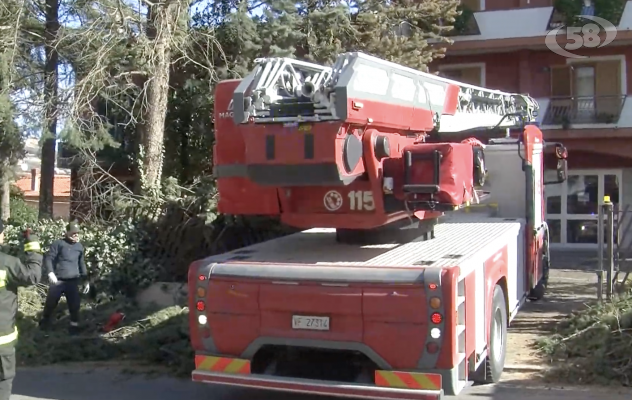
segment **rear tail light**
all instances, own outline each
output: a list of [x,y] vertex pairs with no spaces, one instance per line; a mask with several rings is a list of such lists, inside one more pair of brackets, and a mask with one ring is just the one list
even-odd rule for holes
[[196,304],[196,309],[199,311],[204,311],[205,309],[205,303],[202,301],[198,301]]
[[442,321],[442,315],[436,312],[431,315],[431,319],[432,323],[436,324],[440,324]]
[[431,308],[436,309],[440,308],[441,304],[441,302],[440,298],[436,297],[432,297],[430,300],[430,304]]
[[206,276],[204,275],[199,275],[198,278],[199,281],[203,281],[206,280]]
[[426,344],[426,349],[428,353],[432,354],[437,353],[437,352],[439,349],[439,347],[437,343],[433,342]]
[[430,283],[428,286],[429,289],[432,290],[436,290],[438,287],[438,285],[434,283]]

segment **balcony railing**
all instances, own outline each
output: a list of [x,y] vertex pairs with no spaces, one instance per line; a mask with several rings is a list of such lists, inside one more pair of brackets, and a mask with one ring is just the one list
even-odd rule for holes
[[616,124],[621,116],[621,112],[625,103],[626,95],[611,95],[609,96],[577,97],[555,97],[551,98],[542,123],[544,125],[561,125],[565,128],[575,124]]

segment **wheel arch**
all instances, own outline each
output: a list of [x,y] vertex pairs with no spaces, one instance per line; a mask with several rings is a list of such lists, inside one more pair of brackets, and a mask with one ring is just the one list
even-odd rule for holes
[[[507,313],[508,318],[507,319],[507,325],[509,322],[509,316],[510,314],[508,298],[508,286],[507,277],[504,276],[499,278],[494,287],[499,285],[503,293],[505,302],[505,309]],[[490,303],[493,303],[494,290],[492,288]]]

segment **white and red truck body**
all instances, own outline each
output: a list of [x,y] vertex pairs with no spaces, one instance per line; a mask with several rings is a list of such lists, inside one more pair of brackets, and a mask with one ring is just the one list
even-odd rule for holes
[[[489,201],[496,217],[488,217],[485,212],[458,212],[448,215],[435,229],[435,239],[395,245],[352,245],[335,243],[335,229],[313,229],[198,261],[191,266],[189,275],[191,340],[196,353],[195,381],[298,392],[382,399],[437,399],[444,392],[456,394],[465,386],[470,374],[485,361],[490,344],[493,292],[500,285],[506,299],[506,320],[511,321],[528,294],[544,278],[543,253],[546,229],[543,213],[543,191],[535,188],[542,183],[542,145],[536,143],[527,161],[534,174],[524,174],[517,143],[487,145],[486,160],[491,186],[507,188],[493,191]],[[266,370],[274,361],[260,361],[282,347],[341,352],[341,363],[349,353],[361,354],[373,369],[365,373],[365,383],[337,382],[270,375]],[[315,329],[293,329],[292,320],[298,317],[309,318]]]
[[[502,93],[439,78],[357,53],[342,54],[333,69],[287,59],[262,60],[249,79],[219,83],[215,101],[216,143],[214,161],[219,170],[220,209],[249,214],[279,215],[288,225],[314,228],[191,263],[189,274],[190,334],[195,356],[194,381],[291,392],[363,398],[437,400],[444,394],[459,394],[469,381],[497,382],[504,366],[507,327],[527,298],[541,298],[548,274],[548,230],[544,217],[543,197],[544,139],[538,127],[531,124],[538,105],[527,96]],[[425,123],[424,129],[440,135],[439,122],[448,135],[491,125],[508,127],[526,121],[515,134],[488,140],[484,149],[484,201],[471,188],[476,169],[471,151],[444,143],[438,145],[460,151],[442,155],[411,124]],[[434,225],[431,235],[421,229],[405,240],[339,241],[341,230],[362,236],[363,230],[414,217]],[[437,210],[430,201],[422,211],[408,210],[415,200],[446,188],[456,197],[472,192],[478,205]],[[365,174],[323,177],[313,172],[320,152],[328,170],[342,169],[351,161],[365,169]],[[411,165],[421,173],[434,171],[435,184],[402,185],[405,169]],[[395,94],[382,102],[389,107],[364,107],[385,98],[370,85],[378,78],[362,77],[369,66],[384,76],[383,88]],[[411,91],[397,84],[397,73],[416,81],[419,98],[402,101]],[[436,156],[434,164],[415,164],[410,155],[416,150]],[[557,146],[558,177],[565,180],[566,150]],[[366,112],[352,121],[367,125],[350,133],[339,121]],[[291,117],[292,107],[315,110],[313,114]],[[403,118],[409,119],[407,131],[391,127]],[[413,191],[393,199],[393,193],[407,185]],[[292,79],[305,82],[291,90],[286,87]],[[279,176],[260,175],[264,171],[279,171]],[[389,200],[402,208],[387,209]],[[350,202],[366,205],[361,211]]]

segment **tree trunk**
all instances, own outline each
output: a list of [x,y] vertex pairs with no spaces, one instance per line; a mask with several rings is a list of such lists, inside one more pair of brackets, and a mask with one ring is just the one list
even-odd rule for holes
[[191,175],[189,149],[189,138],[192,128],[192,115],[191,111],[188,107],[181,117],[183,121],[182,126],[183,132],[180,133],[180,147],[179,151],[180,165],[180,181],[184,184],[189,184]]
[[11,55],[4,46],[0,53],[0,217],[2,221],[7,221],[10,217],[11,213],[10,204],[10,180],[13,175],[12,167],[16,162],[23,149],[23,142],[17,126],[14,121],[13,106],[10,94],[11,88]]
[[46,132],[41,154],[41,174],[39,200],[39,219],[52,218],[53,214],[54,188],[54,183],[56,152],[57,111],[58,85],[58,53],[56,49],[56,40],[59,27],[59,0],[46,0],[45,47],[46,60],[44,74],[44,88]]
[[5,161],[0,163],[0,217],[3,221],[7,221],[10,217],[10,181],[12,173],[11,172],[11,166]]
[[7,221],[10,217],[11,213],[10,206],[10,171],[3,171],[3,175],[1,179],[0,190],[0,201],[1,217],[2,221]]
[[164,127],[167,111],[171,57],[171,49],[174,32],[178,23],[181,8],[178,0],[154,5],[150,17],[150,26],[148,30],[154,37],[153,58],[151,63],[152,67],[152,74],[147,83],[147,100],[143,144],[145,153],[144,160],[145,188],[150,189],[160,188],[163,163]]

